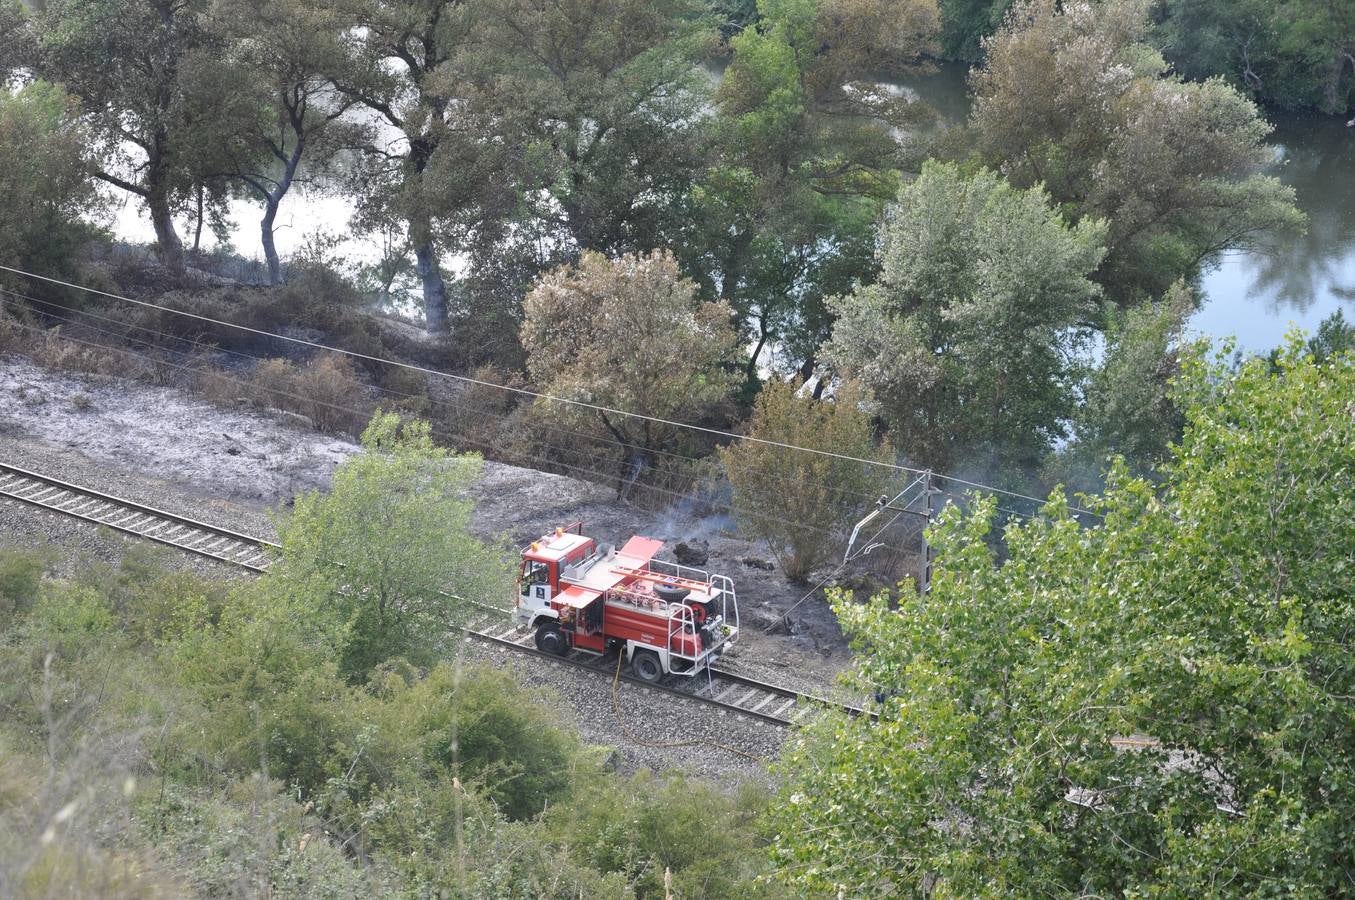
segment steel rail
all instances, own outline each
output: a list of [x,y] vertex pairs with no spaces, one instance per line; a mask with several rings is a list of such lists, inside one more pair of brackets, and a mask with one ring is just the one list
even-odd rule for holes
[[55,478],[5,463],[0,463],[0,496],[85,521],[259,573],[265,571],[269,563],[268,553],[281,548],[276,543]]
[[[260,574],[266,571],[271,561],[270,554],[280,549],[278,543],[0,462],[0,499],[8,499],[98,525]],[[649,690],[689,700],[782,727],[794,726],[814,705],[832,707],[856,715],[865,712],[858,707],[759,680],[724,669],[711,667],[708,680],[693,676],[687,682],[704,686],[705,690],[645,681],[623,672],[621,680]],[[515,624],[501,620],[491,625],[458,626],[471,638],[535,658],[555,662],[610,678],[616,673],[613,658],[574,651],[567,656],[539,651]],[[456,598],[497,614],[511,612],[486,602]],[[740,687],[749,689],[734,700],[728,700]]]

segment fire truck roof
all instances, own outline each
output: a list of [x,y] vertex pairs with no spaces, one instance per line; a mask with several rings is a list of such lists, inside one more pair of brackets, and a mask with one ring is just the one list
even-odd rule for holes
[[572,532],[548,535],[533,543],[529,556],[543,560],[560,560],[572,551],[586,543],[590,538]]

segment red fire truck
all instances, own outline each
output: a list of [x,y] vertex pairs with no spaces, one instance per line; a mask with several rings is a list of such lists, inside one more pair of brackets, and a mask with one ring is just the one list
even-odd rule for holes
[[535,629],[535,645],[542,651],[563,655],[572,649],[600,654],[613,650],[624,654],[633,674],[646,681],[657,681],[666,674],[693,675],[714,664],[735,640],[739,629],[736,593],[731,578],[652,558],[663,545],[661,541],[636,535],[618,550],[584,535],[581,523],[573,523],[535,541],[523,552],[516,603],[518,621]]

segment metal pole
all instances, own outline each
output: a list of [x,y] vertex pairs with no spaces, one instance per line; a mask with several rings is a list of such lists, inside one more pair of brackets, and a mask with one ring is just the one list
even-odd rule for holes
[[922,584],[922,593],[927,594],[930,590],[932,578],[933,560],[933,551],[924,529],[931,524],[934,512],[932,473],[930,469],[925,472],[925,483],[924,487],[926,524],[923,531],[924,565]]

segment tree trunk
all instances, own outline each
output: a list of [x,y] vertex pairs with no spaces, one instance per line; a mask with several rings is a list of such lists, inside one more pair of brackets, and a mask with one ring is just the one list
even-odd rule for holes
[[759,336],[756,344],[745,367],[745,381],[750,386],[756,383],[759,377],[758,370],[758,364],[759,358],[769,338],[769,333],[765,317],[759,317]]
[[281,203],[290,188],[304,153],[306,142],[303,117],[299,114],[293,111],[292,120],[296,141],[291,152],[286,159],[282,176],[271,191],[264,192],[265,213],[261,222],[261,238],[269,273],[269,286],[277,286],[282,283],[280,263],[274,240],[273,226]]
[[205,184],[199,183],[197,188],[196,217],[193,245],[194,254],[200,252],[200,242],[203,228],[205,191]]
[[280,200],[269,197],[265,205],[265,212],[261,222],[261,240],[268,269],[269,286],[277,286],[282,283],[279,256],[275,245],[273,227]]
[[432,333],[445,333],[448,328],[448,305],[446,287],[438,264],[436,252],[431,240],[427,240],[420,243],[415,250],[417,272],[421,278],[427,330]]
[[152,183],[146,198],[159,249],[159,253],[162,263],[177,273],[183,273],[185,268],[183,247],[174,225],[167,192],[160,186]]

